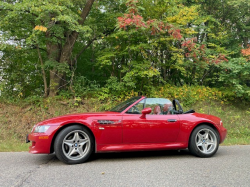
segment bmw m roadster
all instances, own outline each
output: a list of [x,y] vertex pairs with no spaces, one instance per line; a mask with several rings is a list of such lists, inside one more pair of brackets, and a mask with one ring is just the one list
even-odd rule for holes
[[109,111],[92,113],[86,113],[66,115],[50,119],[43,121],[35,125],[32,130],[27,136],[26,142],[32,142],[28,152],[35,154],[46,154],[55,153],[59,160],[67,164],[77,164],[86,162],[93,153],[108,152],[137,151],[179,149],[188,149],[194,155],[200,157],[211,157],[218,151],[219,144],[223,142],[227,133],[220,118],[210,115],[197,113],[193,110],[184,112],[178,100],[171,101],[163,98],[147,98],[142,96],[138,96],[126,100]]

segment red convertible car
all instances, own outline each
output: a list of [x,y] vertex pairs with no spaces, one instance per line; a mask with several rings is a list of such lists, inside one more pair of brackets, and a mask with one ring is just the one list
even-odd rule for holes
[[211,115],[201,114],[191,110],[184,112],[178,100],[171,101],[167,99],[159,98],[148,98],[141,96],[137,96],[129,99],[108,111],[96,113],[87,113],[67,115],[49,119],[39,123],[33,127],[32,132],[27,136],[26,143],[31,142],[32,144],[29,148],[29,153],[40,154],[47,154],[55,152],[58,159],[67,164],[76,164],[86,162],[92,153],[110,152],[156,150],[179,149],[184,149],[188,148],[193,155],[201,157],[211,157],[218,151],[219,144],[223,142],[227,133],[220,118]]

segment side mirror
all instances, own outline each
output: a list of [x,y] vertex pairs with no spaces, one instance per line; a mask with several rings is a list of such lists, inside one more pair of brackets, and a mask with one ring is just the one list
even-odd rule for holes
[[146,114],[150,114],[152,111],[152,109],[150,108],[145,108],[140,112],[142,112],[142,116],[139,118],[145,118]]

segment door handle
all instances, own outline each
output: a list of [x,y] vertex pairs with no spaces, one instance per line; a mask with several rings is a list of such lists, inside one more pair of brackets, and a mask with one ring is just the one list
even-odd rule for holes
[[178,120],[174,119],[169,119],[166,121],[171,122],[176,122]]

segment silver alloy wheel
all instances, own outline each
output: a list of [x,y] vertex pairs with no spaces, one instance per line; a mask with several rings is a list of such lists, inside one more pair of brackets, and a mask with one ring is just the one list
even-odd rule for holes
[[202,129],[196,134],[195,141],[196,145],[200,152],[202,152],[204,154],[209,154],[213,153],[216,149],[217,145],[217,138],[214,132],[209,129],[205,128],[203,129]]
[[63,140],[62,147],[63,152],[66,157],[71,160],[78,160],[84,157],[89,152],[90,148],[90,139],[89,137],[84,131],[80,130],[76,130],[67,134]]

